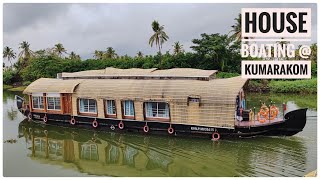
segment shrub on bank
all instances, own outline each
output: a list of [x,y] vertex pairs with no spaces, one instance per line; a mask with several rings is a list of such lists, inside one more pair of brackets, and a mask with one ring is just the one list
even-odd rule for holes
[[14,80],[16,73],[14,70],[10,69],[9,69],[3,72],[3,83],[9,85],[13,84],[14,82]]
[[284,93],[317,93],[317,78],[311,78],[313,79],[303,80],[292,80],[280,81],[272,80],[269,84],[270,90],[271,92]]
[[216,76],[218,78],[229,78],[239,76],[241,75],[237,73],[235,73],[221,72],[218,72]]

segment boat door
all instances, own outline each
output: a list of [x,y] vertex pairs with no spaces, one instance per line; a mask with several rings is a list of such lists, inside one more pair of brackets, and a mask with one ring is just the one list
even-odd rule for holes
[[71,95],[73,94],[68,94],[64,93],[63,95],[62,93],[63,108],[63,114],[71,114],[72,108],[72,101],[71,97],[72,99]]

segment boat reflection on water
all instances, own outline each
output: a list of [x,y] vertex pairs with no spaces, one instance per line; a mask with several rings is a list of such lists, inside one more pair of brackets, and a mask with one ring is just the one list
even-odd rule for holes
[[45,125],[24,120],[19,124],[19,138],[25,137],[26,145],[29,150],[28,155],[31,159],[46,164],[52,164],[60,166],[64,168],[73,167],[78,171],[89,174],[104,176],[297,176],[306,170],[306,149],[303,142],[296,137],[276,138],[267,137],[262,138],[240,139],[236,141],[229,141],[227,140],[216,142],[200,139],[194,139],[151,136],[146,136],[134,134],[122,134],[110,132],[98,132],[81,129],[74,129],[70,128]]

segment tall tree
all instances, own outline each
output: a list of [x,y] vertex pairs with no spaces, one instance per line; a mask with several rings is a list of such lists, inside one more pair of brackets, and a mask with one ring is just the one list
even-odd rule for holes
[[240,41],[242,37],[241,34],[241,14],[239,13],[237,18],[233,19],[237,22],[235,24],[231,26],[232,30],[228,33],[234,33],[231,36],[231,38],[236,39],[234,40]]
[[95,60],[96,59],[100,59],[98,60],[103,59],[104,53],[105,52],[101,51],[95,50],[94,55]]
[[111,58],[112,59],[117,58],[118,55],[117,55],[115,51],[112,47],[108,47],[105,54],[106,58]]
[[13,52],[12,48],[8,47],[7,45],[3,50],[3,58],[7,58],[8,62],[10,62],[11,66],[9,67],[12,67],[12,62],[10,61],[16,57],[14,52]]
[[201,64],[200,68],[205,69],[217,69],[222,71],[235,72],[239,73],[240,69],[241,60],[240,49],[240,42],[231,40],[227,35],[213,34],[207,34],[203,33],[205,34],[201,34],[201,39],[194,39],[191,41],[195,44],[190,48],[197,52],[201,59],[199,63]]
[[74,51],[71,51],[70,55],[69,53],[69,59],[74,60],[80,60],[81,59],[79,54],[78,56]]
[[19,49],[21,49],[20,53],[18,55],[19,59],[21,56],[21,58],[29,60],[27,59],[30,59],[34,54],[34,52],[30,49],[30,45],[27,41],[23,41],[23,42],[19,44],[19,46],[20,44]]
[[151,45],[151,48],[155,42],[155,44],[158,48],[159,49],[159,53],[161,54],[161,50],[163,43],[169,39],[169,38],[165,31],[164,32],[164,28],[163,24],[161,27],[160,24],[157,22],[159,21],[153,21],[151,25],[152,27],[152,29],[154,33],[150,38],[149,41],[149,45]]
[[62,57],[62,56],[63,53],[67,53],[66,49],[65,49],[61,43],[59,43],[55,45],[53,49],[53,52],[60,57]]
[[179,40],[178,42],[174,42],[173,47],[173,54],[176,55],[183,52],[183,45],[179,43]]
[[139,58],[142,58],[143,56],[143,54],[140,50],[137,54],[138,59]]

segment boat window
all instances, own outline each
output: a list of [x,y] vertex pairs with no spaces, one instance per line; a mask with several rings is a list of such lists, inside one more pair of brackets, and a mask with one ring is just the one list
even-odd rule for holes
[[194,102],[199,103],[200,102],[200,98],[195,98],[189,97],[188,100],[189,98],[189,102]]
[[47,97],[47,106],[48,110],[59,110],[61,109],[60,102],[60,97]]
[[169,118],[169,107],[167,103],[163,102],[147,102],[146,105],[146,117],[150,117],[163,118]]
[[134,104],[132,100],[125,100],[124,103],[124,115],[127,116],[134,116]]
[[92,99],[79,99],[79,107],[80,107],[79,109],[80,113],[97,113],[97,111],[96,100]]
[[107,100],[106,103],[106,109],[107,115],[116,115],[116,109],[115,100]]
[[32,96],[32,104],[34,109],[44,109],[44,107],[43,96]]

